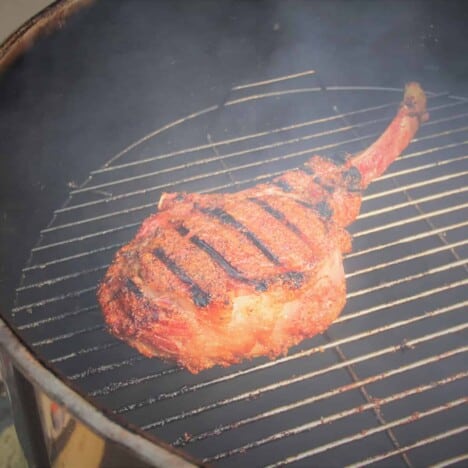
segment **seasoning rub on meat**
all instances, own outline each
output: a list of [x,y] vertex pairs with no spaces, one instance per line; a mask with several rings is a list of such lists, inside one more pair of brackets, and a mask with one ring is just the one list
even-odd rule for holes
[[394,119],[379,139],[366,150],[355,156],[348,155],[338,162],[315,155],[305,164],[266,183],[236,193],[222,194],[170,193],[162,196],[156,213],[145,220],[135,238],[118,251],[99,288],[98,297],[109,331],[148,357],[156,356],[176,361],[193,373],[218,365],[227,366],[247,358],[280,355],[302,340],[324,331],[338,316],[346,303],[346,289],[342,258],[351,248],[350,236],[344,228],[358,216],[363,191],[373,179],[377,178],[407,146],[422,122],[428,118],[425,95],[417,82],[406,85],[403,101]]

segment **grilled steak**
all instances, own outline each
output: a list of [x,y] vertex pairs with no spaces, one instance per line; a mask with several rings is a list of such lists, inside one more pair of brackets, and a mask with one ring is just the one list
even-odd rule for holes
[[362,192],[372,180],[380,175],[409,143],[423,120],[427,119],[425,95],[417,83],[410,83],[406,88],[403,101],[396,116],[382,136],[366,150],[355,156],[348,155],[338,162],[315,155],[304,165],[263,184],[232,194],[165,193],[160,200],[157,213],[145,220],[135,238],[118,252],[99,288],[98,296],[109,331],[148,357],[156,356],[176,361],[194,373],[215,365],[225,366],[258,356],[278,356],[303,339],[324,331],[340,313],[347,301],[342,255],[351,250],[351,241],[345,227],[357,217],[360,208]]

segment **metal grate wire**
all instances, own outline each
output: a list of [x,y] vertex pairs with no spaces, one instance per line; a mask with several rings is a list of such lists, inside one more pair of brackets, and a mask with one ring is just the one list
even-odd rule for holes
[[[393,115],[402,90],[364,87],[322,87],[314,71],[301,73],[234,87],[233,96],[222,105],[213,105],[150,133],[93,171],[83,185],[71,191],[66,204],[55,211],[25,267],[11,321],[39,355],[58,369],[75,387],[130,422],[205,461],[230,466],[253,463],[270,466],[330,463],[360,466],[386,461],[411,466],[430,463],[445,466],[467,460],[458,438],[466,436],[466,362],[467,250],[468,100],[442,93],[429,95],[430,121],[425,124],[406,152],[365,194],[361,214],[351,228],[355,246],[345,262],[349,300],[345,310],[325,335],[308,340],[275,361],[259,359],[225,369],[213,369],[194,376],[169,363],[146,359],[107,333],[95,298],[96,286],[117,249],[131,239],[142,220],[154,210],[162,191],[195,191],[204,192],[240,190],[301,164],[314,153],[357,152],[378,136]],[[286,109],[283,116],[274,113],[274,124],[245,133],[238,116],[268,116],[276,109]],[[151,156],[151,143],[165,137],[188,144]],[[185,125],[199,130],[193,142],[183,139]],[[309,80],[310,86],[283,89],[299,78]],[[226,135],[222,126],[232,122],[232,129]],[[439,448],[449,445],[451,455]]]

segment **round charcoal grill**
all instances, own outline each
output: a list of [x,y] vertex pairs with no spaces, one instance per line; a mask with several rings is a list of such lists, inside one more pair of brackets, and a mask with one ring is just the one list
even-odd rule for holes
[[[371,86],[328,86],[319,69],[288,70],[283,74],[234,84],[222,101],[213,98],[189,114],[181,109],[178,117],[132,140],[100,166],[92,169],[83,184],[70,187],[69,196],[42,231],[23,271],[12,312],[6,317],[24,343],[47,367],[120,426],[127,427],[143,445],[142,453],[130,445],[135,457],[151,462],[151,445],[172,446],[189,460],[221,466],[300,466],[389,464],[412,466],[434,464],[441,466],[466,462],[467,400],[467,251],[468,99],[441,92],[427,92],[430,117],[402,156],[366,191],[360,216],[352,226],[353,252],[344,258],[349,298],[342,314],[325,334],[305,341],[277,360],[257,359],[227,368],[216,368],[193,375],[171,363],[145,358],[107,333],[96,299],[96,287],[118,248],[133,238],[141,222],[154,211],[162,192],[217,192],[242,190],[302,164],[315,153],[338,159],[342,152],[358,153],[377,137],[391,120],[402,96],[402,89]],[[65,421],[62,441],[54,456],[66,447],[70,424]],[[90,421],[70,404],[72,416]]]

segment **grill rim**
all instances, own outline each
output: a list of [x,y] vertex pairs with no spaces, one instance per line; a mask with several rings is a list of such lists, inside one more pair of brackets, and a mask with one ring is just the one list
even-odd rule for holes
[[6,354],[16,369],[32,384],[54,401],[63,406],[78,420],[91,429],[102,438],[128,450],[149,466],[163,466],[186,467],[200,466],[201,462],[179,449],[172,447],[151,434],[147,433],[116,415],[114,415],[100,407],[98,403],[76,391],[68,382],[66,378],[60,378],[55,371],[38,359],[12,330],[4,320],[0,317],[0,350]]
[[56,29],[60,28],[62,22],[74,14],[81,9],[91,4],[95,0],[56,0],[40,11],[25,22],[15,31],[0,44],[0,73],[4,72],[41,36],[52,32]]

